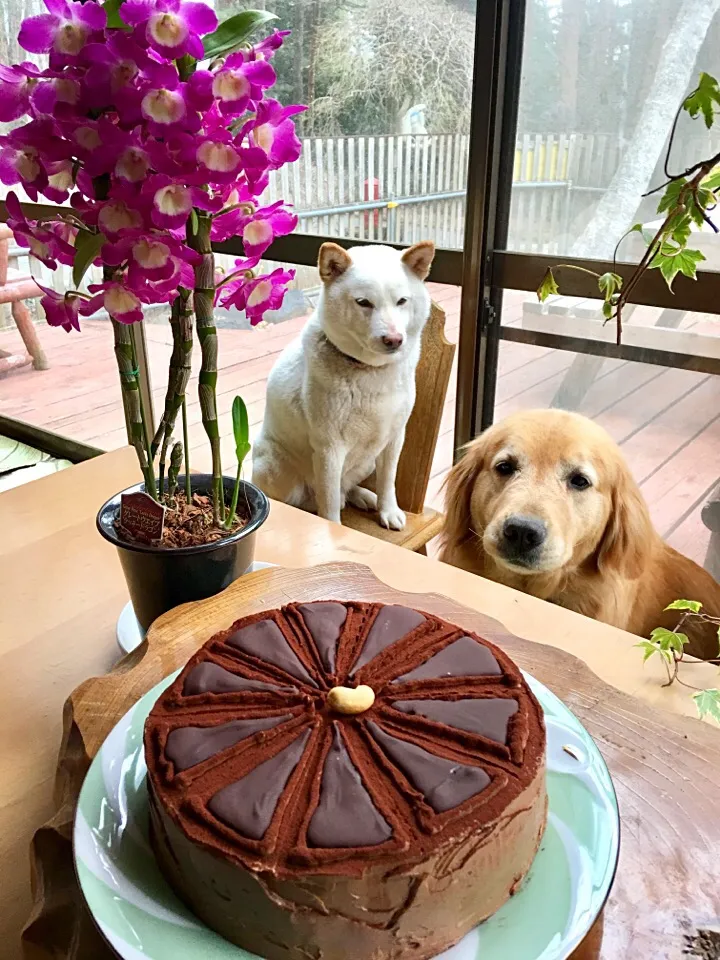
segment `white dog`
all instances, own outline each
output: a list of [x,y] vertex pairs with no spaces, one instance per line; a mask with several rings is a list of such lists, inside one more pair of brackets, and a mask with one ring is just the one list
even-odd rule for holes
[[[378,509],[381,526],[397,530],[404,528],[405,516],[398,506],[394,484],[406,426],[415,401],[415,374],[420,352],[422,330],[430,314],[430,298],[424,283],[434,256],[434,243],[425,240],[401,252],[385,246],[355,247],[348,251],[331,242],[320,248],[318,267],[323,286],[317,307],[300,336],[281,353],[268,378],[264,424],[254,449],[252,481],[273,498],[316,512],[328,520],[339,522],[345,502],[366,510]],[[377,495],[358,485],[375,471]]]

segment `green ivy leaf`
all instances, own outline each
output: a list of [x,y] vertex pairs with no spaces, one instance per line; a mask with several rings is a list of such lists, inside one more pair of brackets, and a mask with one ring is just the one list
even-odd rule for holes
[[658,204],[657,212],[661,213],[669,210],[677,204],[680,192],[687,183],[686,178],[682,177],[670,182],[667,186]]
[[720,690],[714,688],[700,691],[692,696],[700,718],[710,717],[720,724]]
[[657,645],[647,640],[644,640],[634,646],[644,650],[643,663],[645,663],[652,655],[659,654],[662,652]]
[[[667,223],[665,236],[666,240],[671,239],[680,248],[684,247],[691,234],[692,222],[692,215],[688,212],[681,212],[672,217]],[[694,208],[694,202],[690,205]]]
[[613,304],[609,301],[605,300],[602,305],[602,313],[605,320],[609,320],[612,318],[613,308]]
[[670,290],[676,276],[679,272],[692,279],[696,279],[697,264],[707,258],[700,251],[684,249],[677,250],[664,244],[663,246],[650,263],[649,268],[659,268]]
[[700,601],[692,601],[683,599],[679,599],[674,601],[664,608],[667,611],[674,610],[689,611],[695,613],[699,613],[703,605]]
[[121,19],[119,11],[124,0],[107,0],[102,5],[102,9],[105,10],[107,19],[107,27],[114,29],[121,29],[129,32],[132,28]]
[[102,233],[92,234],[84,230],[79,230],[75,242],[75,253],[73,267],[73,283],[76,289],[80,284],[88,269],[99,254],[101,248],[106,241],[106,237]]
[[537,293],[538,298],[542,303],[550,296],[559,294],[559,289],[553,274],[552,270],[548,268],[539,287],[538,286]]
[[701,112],[706,126],[709,130],[713,124],[715,113],[720,104],[720,88],[716,79],[707,73],[701,72],[698,87],[684,100],[683,107],[693,119]]
[[247,10],[230,17],[219,25],[213,33],[206,36],[203,41],[204,53],[203,59],[215,58],[232,53],[245,43],[255,30],[272,21],[278,19],[276,15],[268,11],[254,10]]
[[712,191],[720,188],[720,163],[701,181],[701,187],[708,191]]
[[682,654],[684,646],[690,641],[685,633],[679,633],[660,627],[653,630],[650,637],[650,641],[655,644],[662,653],[673,651]]
[[249,420],[246,406],[243,400],[240,396],[236,396],[232,405],[232,420],[238,466],[242,463],[249,452],[251,448],[249,440]]
[[608,272],[601,275],[598,280],[598,286],[601,293],[603,293],[605,300],[609,301],[614,294],[622,288],[623,281],[621,276],[611,272]]

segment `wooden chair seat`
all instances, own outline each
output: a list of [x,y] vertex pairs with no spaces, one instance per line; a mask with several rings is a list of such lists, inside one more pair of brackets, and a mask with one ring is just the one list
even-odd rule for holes
[[443,526],[444,515],[426,506],[422,513],[406,513],[407,520],[405,528],[400,531],[389,530],[381,527],[378,522],[378,515],[374,512],[366,512],[348,506],[342,513],[342,521],[344,525],[397,546],[416,552],[425,552],[425,547],[428,542],[440,533]]
[[[388,530],[380,526],[376,513],[361,511],[349,506],[342,514],[342,523],[369,535],[416,552],[425,552],[425,545],[440,532],[443,522],[443,515],[426,506],[425,501],[456,346],[445,339],[445,312],[433,301],[430,317],[424,330],[420,357],[416,374],[416,401],[406,429],[405,441],[398,466],[396,489],[398,504],[407,515],[406,527],[401,531]],[[363,485],[374,490],[374,477],[370,477]]]

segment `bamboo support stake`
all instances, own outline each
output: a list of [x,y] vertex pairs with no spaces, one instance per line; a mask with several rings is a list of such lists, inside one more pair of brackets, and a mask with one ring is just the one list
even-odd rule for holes
[[203,212],[197,210],[197,215],[189,221],[187,238],[189,246],[202,256],[195,268],[195,284],[193,299],[198,339],[202,358],[198,390],[203,425],[211,445],[213,489],[213,516],[216,524],[221,523],[224,515],[224,495],[216,396],[218,343],[214,319],[215,265],[210,240],[211,219]]

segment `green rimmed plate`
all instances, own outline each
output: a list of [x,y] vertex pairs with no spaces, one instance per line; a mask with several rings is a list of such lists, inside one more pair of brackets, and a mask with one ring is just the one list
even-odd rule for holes
[[[541,683],[525,676],[544,709],[547,728],[549,817],[540,850],[522,887],[496,914],[441,957],[447,960],[565,960],[586,935],[603,906],[611,888],[619,853],[619,820],[617,802],[609,772],[591,737],[565,705]],[[146,774],[142,742],[144,720],[160,694],[178,674],[179,670],[151,689],[116,725],[93,760],[80,795],[74,830],[75,863],[80,885],[91,913],[106,939],[123,960],[256,960],[255,956],[229,943],[206,927],[178,900],[159,871],[148,840],[148,807],[145,784]]]

